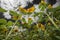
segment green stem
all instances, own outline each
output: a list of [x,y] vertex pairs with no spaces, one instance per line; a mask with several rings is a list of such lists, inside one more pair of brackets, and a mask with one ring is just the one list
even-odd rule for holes
[[6,38],[2,40],[7,40],[12,32],[13,29],[18,21],[17,19],[16,21],[12,27]]
[[54,25],[57,29],[59,28],[55,23],[51,17],[46,13],[46,14],[50,20]]

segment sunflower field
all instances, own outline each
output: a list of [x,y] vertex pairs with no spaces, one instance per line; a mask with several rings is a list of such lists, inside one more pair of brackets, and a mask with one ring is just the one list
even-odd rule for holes
[[[55,8],[51,8],[53,7],[49,4],[49,5],[44,2],[44,1],[40,1],[42,2],[40,3],[38,8],[41,9],[37,12],[35,12],[35,7],[34,6],[26,10],[26,9],[19,7],[18,7],[20,12],[19,13],[16,11],[14,11],[10,10],[9,12],[12,16],[12,20],[14,20],[14,22],[5,20],[4,18],[0,19],[0,40],[60,40],[60,6],[59,6]],[[0,13],[3,13],[8,11],[2,8],[0,8]],[[28,15],[27,18],[23,18],[22,16],[24,15]],[[39,17],[36,19],[34,18]],[[33,15],[32,16],[32,17],[29,16]],[[37,20],[37,21],[36,22],[36,20]]]

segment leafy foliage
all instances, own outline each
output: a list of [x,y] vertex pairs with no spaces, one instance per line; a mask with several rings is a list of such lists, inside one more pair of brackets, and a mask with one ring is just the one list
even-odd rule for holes
[[[23,13],[21,12],[19,14],[16,11],[13,11],[11,10],[9,11],[13,18],[11,19],[14,20],[16,22],[8,21],[4,19],[0,19],[0,40],[60,40],[60,6],[55,8],[51,8],[51,6],[48,7],[48,4],[45,3],[45,2],[42,2],[40,3],[39,8],[40,9],[40,12],[37,13],[37,12],[34,12],[34,14],[33,17],[35,17],[38,16],[39,20],[35,23],[33,22],[32,18],[28,18],[28,23],[27,23],[25,18],[22,18],[23,15],[28,15],[28,14],[31,15],[32,13],[30,14],[29,13],[24,14],[24,12]],[[0,12],[6,12],[6,10],[4,10],[3,8],[0,8]],[[47,9],[46,8],[47,8]],[[46,9],[46,10],[45,10]]]

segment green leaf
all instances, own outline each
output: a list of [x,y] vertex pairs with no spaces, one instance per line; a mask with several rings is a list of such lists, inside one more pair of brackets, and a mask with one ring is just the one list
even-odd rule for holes
[[0,19],[0,25],[5,24],[8,22],[4,19]]
[[11,11],[10,9],[10,14],[14,16],[18,16],[18,13],[15,11]]
[[56,10],[53,8],[49,8],[51,9],[47,9],[47,12],[54,12]]
[[18,22],[15,24],[18,25],[20,28],[20,23]]
[[22,20],[22,21],[26,23],[26,21],[23,17]]
[[60,39],[60,36],[54,36],[59,39]]
[[60,11],[60,6],[59,6],[55,8],[57,10],[55,11]]
[[44,4],[40,4],[39,7],[40,10],[43,11],[46,9],[47,5],[47,4],[42,5]]
[[6,10],[0,7],[0,12],[6,12]]
[[53,12],[60,11],[60,6],[57,6],[59,7],[49,9],[46,11],[50,12]]
[[39,19],[40,22],[43,21],[43,12],[40,12],[39,16],[40,14]]
[[6,25],[0,25],[0,29],[6,28]]
[[53,14],[53,15],[56,19],[60,20],[60,11],[55,11]]
[[8,21],[7,26],[12,26],[13,24],[13,22],[12,21]]
[[33,16],[35,17],[39,15],[41,13],[35,13]]
[[[60,10],[56,10],[56,8],[54,9],[49,9],[47,10],[48,14],[50,12],[52,12],[53,16],[54,18],[55,16],[55,18],[60,20]],[[58,16],[57,17],[57,15],[58,15]]]
[[31,18],[29,21],[28,19],[28,23],[30,26],[33,21]]
[[45,9],[45,7],[43,5],[41,8],[41,11],[44,11]]

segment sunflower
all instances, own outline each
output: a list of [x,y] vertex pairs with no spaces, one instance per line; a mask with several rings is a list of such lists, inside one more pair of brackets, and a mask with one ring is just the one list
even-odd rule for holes
[[35,8],[34,6],[32,7],[26,10],[29,12],[34,12]]
[[45,30],[45,26],[43,24],[39,23],[37,24],[37,28],[39,28],[44,31]]
[[27,9],[20,7],[19,6],[19,11],[27,13],[31,13],[34,12],[35,8],[33,5],[32,7]]

